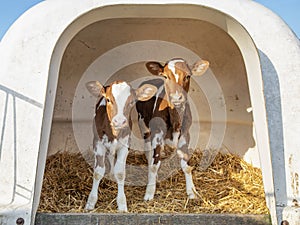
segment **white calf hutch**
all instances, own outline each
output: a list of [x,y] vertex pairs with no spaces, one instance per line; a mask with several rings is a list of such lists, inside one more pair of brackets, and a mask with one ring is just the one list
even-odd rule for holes
[[[45,164],[47,156],[63,151],[84,153],[91,150],[92,138],[91,121],[95,99],[90,96],[83,84],[91,80],[98,80],[104,83],[119,79],[123,79],[137,86],[142,78],[149,75],[144,65],[146,61],[154,60],[163,62],[171,58],[180,57],[185,58],[191,64],[200,58],[210,61],[210,70],[204,75],[193,79],[189,95],[192,103],[193,124],[191,130],[193,148],[227,151],[238,155],[262,170],[266,200],[271,216],[272,224],[280,224],[284,219],[292,225],[300,224],[299,200],[300,144],[300,103],[298,99],[300,82],[297,76],[300,72],[300,45],[298,39],[280,18],[267,9],[252,1],[246,0],[219,1],[215,0],[161,1],[135,1],[131,0],[115,1],[52,1],[48,0],[37,5],[22,15],[6,34],[0,44],[0,172],[0,224],[34,224],[36,214],[39,203]],[[190,221],[209,221],[213,215],[186,215],[180,216],[166,215],[165,221],[183,221],[191,216]],[[88,216],[85,221],[96,225],[98,219],[117,221],[123,214],[102,215],[103,217]],[[138,150],[142,145],[137,134],[131,147]],[[69,223],[82,215],[67,215]],[[132,221],[136,215],[128,214],[127,220]],[[152,223],[153,215],[149,215],[147,222]],[[240,220],[238,216],[226,221]]]

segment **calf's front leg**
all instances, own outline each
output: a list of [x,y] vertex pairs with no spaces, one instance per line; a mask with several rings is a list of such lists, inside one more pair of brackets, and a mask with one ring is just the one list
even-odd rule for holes
[[189,199],[193,199],[196,197],[194,192],[195,188],[193,181],[192,174],[192,167],[188,165],[188,162],[190,158],[188,150],[189,139],[189,135],[184,135],[180,137],[178,145],[177,154],[181,160],[180,161],[181,167],[184,173],[186,182],[186,192],[188,196]]
[[152,158],[149,157],[148,162],[148,183],[146,188],[146,192],[144,198],[144,200],[153,200],[156,189],[156,183],[157,173],[161,163],[160,158],[160,152],[163,150],[164,146],[163,132],[162,130],[159,132],[154,134],[152,138],[151,149]]
[[106,150],[105,146],[99,141],[96,141],[94,144],[95,161],[93,178],[93,182],[92,189],[89,195],[85,208],[87,210],[93,210],[95,207],[96,203],[98,199],[98,190],[99,184],[105,173],[105,162],[104,162]]
[[117,159],[114,168],[114,175],[118,185],[118,190],[117,199],[118,211],[122,212],[126,212],[128,211],[127,207],[127,203],[126,196],[124,190],[125,177],[126,173],[125,171],[126,169],[126,161],[128,154],[128,147],[124,145],[118,150],[117,155]]

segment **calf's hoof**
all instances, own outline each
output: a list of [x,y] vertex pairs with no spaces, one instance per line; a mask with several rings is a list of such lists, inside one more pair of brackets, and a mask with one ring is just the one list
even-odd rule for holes
[[95,208],[94,204],[87,203],[84,209],[88,211],[90,211],[94,209]]
[[149,201],[153,199],[154,198],[154,194],[145,194],[144,199],[145,201]]
[[200,195],[197,191],[193,185],[192,189],[188,190],[187,189],[187,194],[189,199],[196,199],[198,195],[199,198]]
[[128,211],[126,203],[125,205],[119,205],[118,208],[118,212],[128,212]]
[[144,198],[145,201],[149,201],[153,199],[154,198],[155,190],[155,185],[148,185],[146,189],[146,192]]
[[85,207],[86,208],[84,209],[89,211],[94,209],[97,201],[98,199],[96,195],[96,197],[91,195],[88,197],[88,199]]
[[188,193],[188,198],[191,199],[195,199],[196,197],[194,193],[190,193],[189,195]]

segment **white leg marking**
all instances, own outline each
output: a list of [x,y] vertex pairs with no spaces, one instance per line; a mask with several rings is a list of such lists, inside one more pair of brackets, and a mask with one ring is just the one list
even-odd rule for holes
[[[125,194],[124,189],[124,184],[125,178],[126,172],[125,174],[126,165],[126,161],[128,153],[128,146],[124,146],[122,142],[124,139],[120,141],[122,146],[121,147],[118,151],[117,155],[117,159],[114,168],[114,175],[116,180],[118,184],[118,190],[117,199],[118,211],[127,212],[127,203]],[[128,143],[128,137],[126,138],[127,140]]]
[[145,201],[152,200],[154,197],[155,192],[156,188],[156,184],[157,172],[160,166],[161,162],[159,160],[158,163],[154,165],[154,163],[153,165],[154,159],[152,159],[151,165],[148,166],[148,182],[145,195],[144,198]]
[[186,190],[187,194],[190,199],[194,199],[195,198],[195,194],[193,190],[195,189],[192,177],[192,167],[188,166],[186,161],[182,159],[181,160],[181,167],[185,175],[186,183]]
[[105,167],[96,167],[94,170],[93,182],[92,189],[89,195],[88,200],[85,207],[86,210],[92,210],[94,209],[98,199],[98,190],[99,184],[104,175],[105,171]]
[[120,211],[127,212],[127,206],[126,197],[124,191],[125,172],[126,160],[128,153],[128,148],[126,147],[122,147],[118,152],[117,160],[114,169],[114,174],[118,184],[118,191],[117,200],[118,210]]
[[183,160],[188,161],[189,159],[189,155],[183,152],[180,148],[181,148],[185,145],[187,144],[186,141],[185,137],[183,136],[181,136],[179,140],[177,152],[177,154],[180,159],[185,159]]
[[110,170],[109,175],[111,179],[113,178],[115,161],[115,153],[111,153],[111,152],[108,154],[108,158],[110,166]]
[[118,141],[115,139],[111,142],[106,143],[106,147],[109,148],[109,152],[108,156],[110,167],[110,171],[109,175],[112,180],[114,176],[115,157],[116,151],[118,145]]
[[152,142],[148,141],[144,143],[144,149],[145,153],[148,163],[149,166],[151,163],[151,161],[153,157],[154,152],[153,152],[151,147],[151,143]]
[[163,131],[162,131],[159,133],[155,134],[155,135],[152,141],[152,147],[151,154],[152,152],[152,157],[150,161],[150,164],[148,164],[148,182],[145,195],[144,198],[144,200],[152,200],[154,197],[155,192],[156,188],[156,183],[157,173],[161,163],[159,160],[157,164],[154,164],[154,160],[153,156],[154,150],[158,145],[163,145]]
[[[101,142],[97,142],[95,148],[95,165],[93,178],[93,182],[92,189],[89,195],[88,200],[85,207],[86,210],[93,210],[95,207],[96,203],[98,199],[98,190],[99,184],[104,175],[105,171],[105,167],[104,160],[106,149],[104,146]],[[99,158],[102,158],[103,160],[102,162],[98,162]],[[100,165],[101,163],[101,167]]]

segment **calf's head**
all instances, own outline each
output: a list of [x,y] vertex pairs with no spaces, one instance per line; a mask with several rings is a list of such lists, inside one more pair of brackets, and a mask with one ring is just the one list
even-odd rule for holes
[[155,75],[161,76],[165,78],[165,89],[166,93],[165,100],[161,105],[159,109],[162,110],[168,106],[172,108],[179,108],[183,106],[187,99],[187,94],[189,90],[190,82],[190,78],[192,75],[199,76],[205,73],[209,66],[209,62],[205,60],[200,60],[195,63],[191,68],[184,59],[180,58],[176,58],[168,61],[164,66],[157,62],[147,62],[146,66],[149,72]]
[[114,134],[116,135],[120,129],[128,126],[129,114],[136,101],[146,101],[150,99],[156,93],[157,89],[155,86],[148,84],[143,85],[137,89],[133,89],[127,82],[123,81],[116,81],[107,86],[103,86],[100,82],[96,81],[92,81],[85,84],[90,93],[97,97],[104,97],[101,101],[100,105],[105,105],[107,114]]

